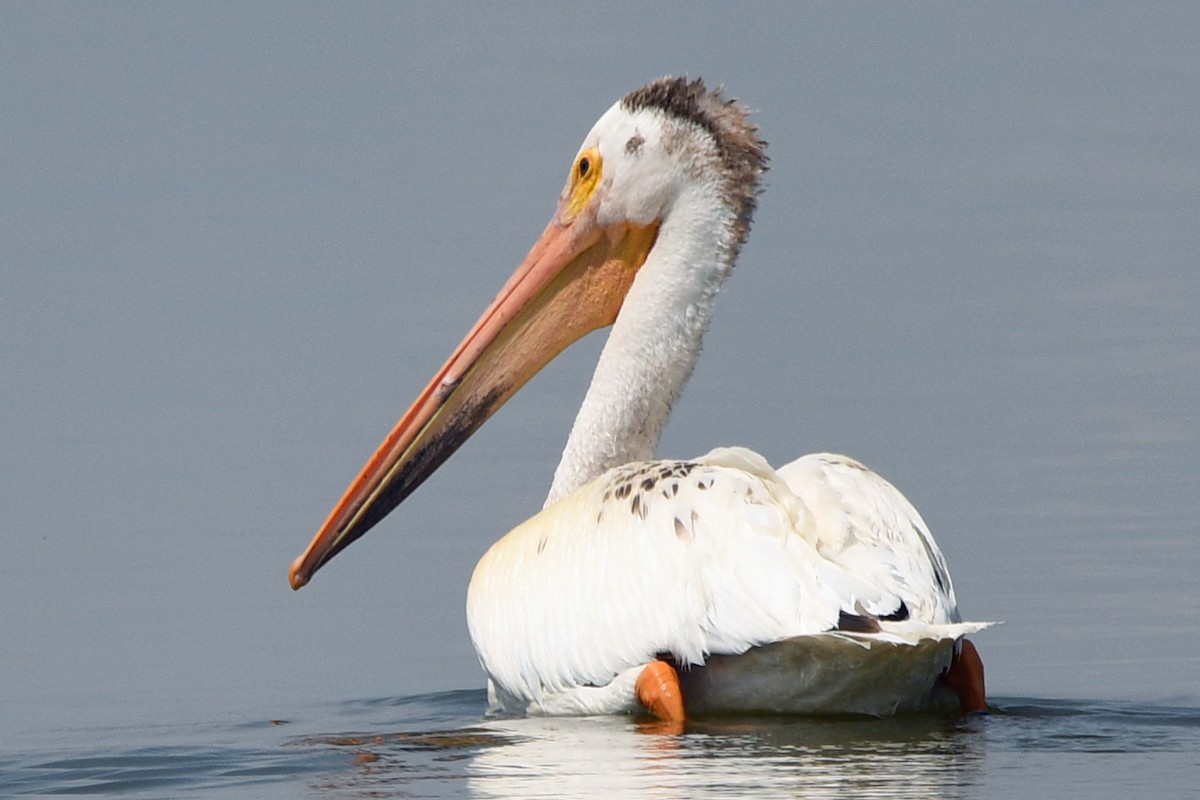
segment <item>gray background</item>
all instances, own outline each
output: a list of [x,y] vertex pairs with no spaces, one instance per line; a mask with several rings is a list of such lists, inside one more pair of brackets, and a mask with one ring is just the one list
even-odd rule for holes
[[603,336],[589,337],[545,371],[390,519],[293,594],[285,573],[342,489],[517,264],[547,219],[578,143],[596,118],[624,93],[664,73],[699,74],[755,108],[773,160],[752,237],[719,305],[700,365],[666,432],[663,454],[688,457],[725,443],[753,447],[778,464],[815,449],[847,452],[884,473],[920,508],[948,556],[964,614],[1007,624],[978,637],[994,694],[1198,702],[1200,351],[1200,147],[1200,14],[1192,4],[1000,4],[507,6],[3,3],[0,19],[0,727],[26,731],[71,720],[106,724],[210,716],[324,699],[388,696],[482,684],[461,609],[471,568],[490,542],[539,508]]

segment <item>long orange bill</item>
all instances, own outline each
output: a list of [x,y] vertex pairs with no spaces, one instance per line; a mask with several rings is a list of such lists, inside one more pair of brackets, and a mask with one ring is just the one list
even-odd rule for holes
[[645,260],[657,236],[658,224],[641,227],[626,225],[603,228],[594,223],[594,211],[572,214],[564,197],[554,219],[492,303],[354,479],[302,555],[291,564],[289,579],[294,590],[306,585],[318,569],[389,514],[466,441],[504,403],[540,369],[573,342],[594,330],[612,324],[636,273]]

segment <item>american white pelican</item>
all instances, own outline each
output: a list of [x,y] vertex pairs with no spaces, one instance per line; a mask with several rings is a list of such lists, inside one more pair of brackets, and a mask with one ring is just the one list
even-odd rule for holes
[[748,233],[766,159],[762,142],[744,107],[695,81],[666,78],[632,92],[601,116],[574,159],[556,211],[538,242],[466,337],[356,477],[289,574],[294,589],[305,585],[320,567],[392,511],[538,370],[587,331],[613,325],[557,470],[544,510],[496,542],[478,564],[467,594],[468,625],[497,708],[532,713],[618,713],[644,708],[671,722],[705,710],[884,714],[927,706],[939,680],[952,686],[966,710],[984,708],[982,665],[965,635],[986,625],[961,622],[945,560],[917,512],[895,488],[864,466],[840,455],[809,455],[774,471],[761,456],[744,449],[719,449],[691,461],[654,460],[661,429],[693,366],[718,293]]

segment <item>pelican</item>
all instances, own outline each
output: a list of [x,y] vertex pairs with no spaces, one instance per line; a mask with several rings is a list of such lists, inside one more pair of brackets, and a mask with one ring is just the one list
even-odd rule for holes
[[487,678],[491,707],[513,713],[570,714],[646,713],[670,723],[711,712],[853,713],[882,715],[929,706],[949,686],[966,712],[985,708],[982,662],[966,636],[989,624],[962,622],[944,557],[916,510],[889,482],[851,458],[829,454],[808,455],[777,469],[746,448],[722,448],[690,460],[656,460],[660,432],[695,363],[720,289],[746,240],[766,164],[765,145],[744,107],[698,79],[664,78],[629,93],[598,119],[573,160],[555,212],[541,237],[472,329],[370,458],[289,572],[292,588],[302,588],[319,568],[389,514],[543,366],[590,330],[612,327],[541,511],[496,542],[477,564],[467,594],[468,628]]

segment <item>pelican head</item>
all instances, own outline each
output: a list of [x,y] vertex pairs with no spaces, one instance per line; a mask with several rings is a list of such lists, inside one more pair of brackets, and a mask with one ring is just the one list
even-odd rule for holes
[[[690,372],[712,300],[747,236],[765,162],[764,146],[743,107],[697,80],[664,78],[631,93],[608,109],[588,134],[573,161],[553,217],[536,243],[488,308],[351,483],[303,554],[291,566],[290,583],[300,589],[325,562],[364,534],[406,498],[543,366],[587,332],[627,320],[641,332],[682,328],[684,358],[664,351],[661,369],[642,351],[624,354],[659,374],[680,373],[658,387],[663,397],[623,409],[632,442],[653,448],[666,411]],[[609,449],[559,465],[573,486],[626,454]]]

